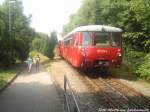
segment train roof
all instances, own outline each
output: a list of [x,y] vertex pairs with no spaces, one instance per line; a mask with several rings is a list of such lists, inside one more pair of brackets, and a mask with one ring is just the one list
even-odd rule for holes
[[78,27],[73,30],[63,38],[66,38],[72,34],[76,32],[83,31],[99,31],[112,32],[122,32],[122,29],[115,27],[104,25],[89,25],[85,26],[82,26]]

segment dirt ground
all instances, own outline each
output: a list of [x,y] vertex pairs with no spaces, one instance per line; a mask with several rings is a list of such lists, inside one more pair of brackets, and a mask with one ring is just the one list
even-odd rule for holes
[[[130,97],[130,98],[135,100],[135,104],[130,103],[130,101],[126,101],[129,99],[122,98],[127,96],[119,96],[119,93],[116,92],[112,90],[110,91],[108,87],[104,87],[108,85],[103,85],[100,81],[98,82],[98,78],[100,77],[92,77],[92,79],[82,74],[80,71],[73,67],[67,62],[59,58],[58,58],[49,63],[45,63],[45,65],[47,69],[51,74],[53,78],[62,90],[63,90],[64,86],[64,75],[66,75],[70,83],[72,88],[75,92],[79,101],[79,103],[80,107],[83,112],[97,112],[103,109],[115,108],[114,109],[120,108],[124,109],[131,108],[142,108],[141,104],[145,105],[146,104],[145,108],[149,109],[150,102],[148,102],[148,106],[144,101],[146,100],[137,99],[131,95],[133,97]],[[100,84],[97,86],[95,86],[93,82],[91,82],[95,80],[95,82]],[[136,101],[139,101],[137,104]],[[63,98],[62,96],[62,100],[63,102]],[[149,95],[148,98],[150,97]],[[106,89],[108,90],[105,90]]]
[[104,108],[97,99],[99,97],[95,97],[97,96],[95,92],[90,90],[92,89],[91,88],[87,86],[85,82],[79,78],[79,76],[80,74],[71,66],[66,62],[65,61],[60,59],[61,60],[59,60],[52,62],[51,63],[51,64],[47,66],[49,68],[49,72],[51,72],[51,74],[53,77],[57,82],[62,89],[64,88],[64,75],[66,75],[70,83],[72,88],[75,92],[77,95],[78,99],[80,102],[80,106],[84,112],[91,112],[98,111],[99,108]]

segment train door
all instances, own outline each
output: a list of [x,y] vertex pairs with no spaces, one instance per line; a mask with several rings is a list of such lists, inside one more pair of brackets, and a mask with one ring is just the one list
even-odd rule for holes
[[70,55],[69,60],[71,64],[73,63],[74,51],[73,45],[74,41],[73,35],[70,36],[70,41],[69,54]]
[[111,35],[111,44],[112,48],[111,46],[111,52],[112,60],[113,60],[117,61],[115,62],[117,65],[121,65],[122,59],[122,37],[120,32],[112,32]]
[[89,68],[91,67],[91,59],[93,58],[92,54],[93,56],[93,32],[84,31],[83,33],[82,31],[82,52],[81,50],[82,58],[82,63],[81,67],[83,67],[83,69],[86,68],[84,69]]
[[73,54],[72,58],[72,62],[73,66],[78,67],[79,66],[78,63],[78,52],[79,40],[78,33],[74,33],[76,34],[73,34],[73,37],[72,42],[73,40],[72,44],[73,48],[72,46],[72,54]]

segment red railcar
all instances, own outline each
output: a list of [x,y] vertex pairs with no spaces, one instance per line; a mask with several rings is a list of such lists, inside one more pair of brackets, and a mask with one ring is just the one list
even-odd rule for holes
[[75,28],[74,30],[64,37],[64,38],[59,44],[60,55],[66,59],[68,61],[75,67],[80,68],[86,68],[105,67],[113,67],[120,66],[122,62],[122,30],[119,28],[109,26],[101,25],[89,25],[87,26],[83,26]]

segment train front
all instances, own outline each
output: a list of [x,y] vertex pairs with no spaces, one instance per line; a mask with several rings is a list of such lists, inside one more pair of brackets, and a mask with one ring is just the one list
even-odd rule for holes
[[91,32],[82,32],[82,43],[83,47],[82,52],[84,64],[87,68],[104,67],[117,67],[121,66],[122,60],[122,39],[121,32],[104,32],[95,31]]

